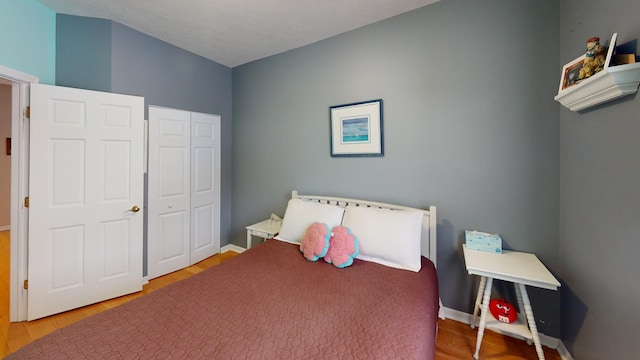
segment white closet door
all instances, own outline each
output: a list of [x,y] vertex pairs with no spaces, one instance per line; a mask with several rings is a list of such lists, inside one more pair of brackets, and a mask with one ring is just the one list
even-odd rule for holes
[[191,230],[191,265],[220,252],[220,208],[219,204],[220,194],[220,147],[220,116],[216,115],[197,113],[191,113],[191,215],[192,219]]
[[190,256],[191,208],[190,201],[190,148],[191,132],[190,128],[191,116],[190,112],[172,109],[155,107],[149,107],[148,198],[148,278],[154,278],[190,266]]

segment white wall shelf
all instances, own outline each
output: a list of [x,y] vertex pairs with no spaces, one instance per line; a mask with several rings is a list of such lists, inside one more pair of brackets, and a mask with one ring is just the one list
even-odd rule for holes
[[572,111],[579,111],[585,109],[628,95],[634,94],[638,91],[638,87],[640,83],[640,63],[628,64],[608,67],[587,79],[583,80],[579,83],[561,91],[553,98]]

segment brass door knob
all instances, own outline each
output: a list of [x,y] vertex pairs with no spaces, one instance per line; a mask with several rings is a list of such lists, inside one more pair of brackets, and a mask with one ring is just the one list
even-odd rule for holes
[[136,205],[134,205],[131,209],[130,211],[135,212],[137,212],[141,209]]

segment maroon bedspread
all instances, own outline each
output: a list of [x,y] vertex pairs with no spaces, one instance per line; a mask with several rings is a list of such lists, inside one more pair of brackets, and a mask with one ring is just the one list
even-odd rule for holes
[[351,359],[433,359],[434,355],[438,304],[437,278],[433,264],[424,257],[420,273],[390,268],[373,263],[356,260],[351,267],[339,269],[322,261],[310,262],[303,258],[298,246],[275,240],[270,240],[208,270],[117,307],[85,319],[37,340],[10,355],[7,359],[104,359],[191,359],[196,358],[219,359],[305,359],[328,358]]

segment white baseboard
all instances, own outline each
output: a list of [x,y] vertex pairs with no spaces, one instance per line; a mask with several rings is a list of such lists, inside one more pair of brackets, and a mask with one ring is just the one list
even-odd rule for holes
[[562,342],[560,341],[557,350],[562,360],[574,360],[572,356],[568,350]]
[[[560,339],[548,336],[544,334],[539,334],[541,344],[552,349],[557,350],[560,356],[563,360],[573,360],[571,355]],[[444,307],[444,313],[447,319],[449,319],[463,323],[467,324],[471,324],[472,314],[467,313],[450,308]]]
[[[232,251],[237,253],[241,253],[247,250],[243,248],[232,244],[230,244],[225,246],[220,249],[220,254],[221,254],[228,251]],[[148,275],[143,277],[143,285],[145,285],[149,283],[149,279]]]
[[246,249],[239,246],[233,245],[234,244],[230,244],[223,247],[222,246],[220,253],[223,253],[228,251],[232,251],[237,253],[241,253],[245,251],[246,251]]
[[0,231],[5,231],[10,230],[11,226],[10,225],[6,225],[4,226],[0,226]]

